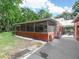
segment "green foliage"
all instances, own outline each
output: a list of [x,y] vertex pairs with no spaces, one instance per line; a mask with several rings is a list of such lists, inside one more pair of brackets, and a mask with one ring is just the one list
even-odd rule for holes
[[20,20],[20,10],[18,5],[20,4],[18,3],[22,1],[18,0],[0,0],[0,31],[10,31],[13,23],[17,22],[18,20],[19,18]]
[[66,11],[61,14],[56,17],[59,18],[63,18],[67,20],[72,19],[73,19],[73,14]]
[[77,0],[73,6],[74,12],[79,12],[79,0]]
[[41,9],[38,13],[40,19],[47,18],[49,18],[53,15],[47,11],[43,9]]
[[75,17],[79,12],[79,0],[77,0],[72,7],[74,11],[73,14]]
[[46,11],[43,9],[42,9],[37,13],[36,13],[32,10],[28,8],[21,8],[22,12],[21,10],[22,14],[22,19],[24,19],[24,21],[31,21],[40,19],[47,18],[51,17],[53,15],[51,14],[47,11]]
[[21,13],[22,11],[22,17],[20,17],[24,20],[21,21],[29,21],[39,19],[38,14],[37,14],[30,9],[28,8],[22,8],[21,11],[22,9]]

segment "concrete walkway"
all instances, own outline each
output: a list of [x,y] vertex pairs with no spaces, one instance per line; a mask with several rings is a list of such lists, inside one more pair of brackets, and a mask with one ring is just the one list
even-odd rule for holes
[[46,44],[43,48],[39,50],[35,53],[33,54],[28,58],[26,59],[79,59],[79,41],[78,43],[75,39],[74,41],[74,38],[70,37],[72,38],[68,37],[70,38],[66,37],[68,38],[64,37],[62,38],[57,40],[57,39],[53,42],[49,44]]

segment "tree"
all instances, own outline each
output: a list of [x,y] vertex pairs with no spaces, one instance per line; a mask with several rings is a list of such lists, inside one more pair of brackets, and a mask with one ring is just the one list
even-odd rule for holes
[[32,10],[28,8],[22,8],[22,19],[25,21],[29,21],[39,19],[38,13],[37,15],[33,10]]
[[64,12],[56,17],[57,18],[63,18],[67,20],[72,19],[73,19],[73,14],[66,11],[64,11]]
[[20,14],[19,3],[21,3],[21,0],[0,0],[0,31],[7,31],[11,30],[12,24],[18,21],[20,17],[21,13]]
[[79,12],[79,0],[77,0],[73,6],[74,12]]
[[40,18],[41,19],[45,18],[49,18],[53,15],[47,11],[43,9],[41,9],[38,13],[38,14]]
[[74,11],[73,13],[74,17],[78,14],[76,13],[79,13],[79,0],[77,0],[72,7]]
[[21,18],[25,20],[23,21],[31,21],[40,19],[47,18],[51,17],[53,15],[51,14],[47,11],[46,11],[43,9],[41,10],[37,13],[36,13],[32,10],[28,8],[22,8],[21,11],[22,9],[21,14],[22,12],[22,17]]

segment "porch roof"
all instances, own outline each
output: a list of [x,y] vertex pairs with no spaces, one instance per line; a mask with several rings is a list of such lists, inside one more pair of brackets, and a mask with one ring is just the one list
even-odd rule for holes
[[37,20],[27,21],[26,22],[16,23],[14,25],[22,24],[33,23],[41,22],[46,21],[50,21],[54,23],[58,22],[57,21],[51,18],[46,18],[44,19],[43,19],[39,20],[41,19]]

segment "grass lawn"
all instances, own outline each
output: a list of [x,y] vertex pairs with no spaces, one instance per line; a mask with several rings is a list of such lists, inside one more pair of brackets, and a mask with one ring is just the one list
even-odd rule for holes
[[17,38],[14,36],[13,36],[11,32],[3,32],[5,33],[0,33],[0,59],[10,59],[11,58],[10,54],[11,55],[15,53],[21,49],[22,47],[22,49],[28,47],[30,44],[30,40],[24,40]]
[[30,46],[35,45],[41,46],[42,44],[40,42],[36,42],[32,43],[31,41],[33,40],[26,40],[18,38],[11,34],[13,33],[9,32],[2,32],[4,33],[0,33],[0,59],[11,59],[11,55],[15,55],[14,54],[22,49],[26,48]]

